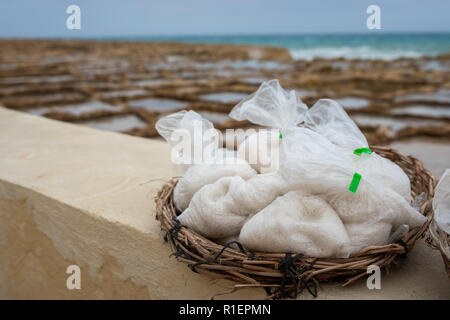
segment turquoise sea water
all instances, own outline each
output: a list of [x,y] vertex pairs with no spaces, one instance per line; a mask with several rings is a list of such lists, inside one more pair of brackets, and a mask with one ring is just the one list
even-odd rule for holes
[[388,60],[403,57],[409,57],[432,56],[445,53],[450,53],[450,33],[428,34],[397,34],[370,33],[366,34],[312,35],[241,35],[235,36],[231,35],[217,36],[179,36],[129,38],[120,40],[161,41],[171,41],[195,43],[222,43],[279,46],[289,49],[294,59],[312,59],[316,57],[331,58],[341,57],[350,58],[379,59],[384,59]]

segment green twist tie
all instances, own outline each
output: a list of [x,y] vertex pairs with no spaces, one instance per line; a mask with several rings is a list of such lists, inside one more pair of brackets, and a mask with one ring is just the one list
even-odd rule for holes
[[371,154],[372,152],[372,150],[371,149],[367,147],[365,147],[361,148],[355,149],[353,153],[356,155],[360,156],[363,154],[361,153]]
[[349,187],[349,191],[353,193],[356,193],[357,190],[362,176],[358,173],[355,172],[353,176],[352,180]]

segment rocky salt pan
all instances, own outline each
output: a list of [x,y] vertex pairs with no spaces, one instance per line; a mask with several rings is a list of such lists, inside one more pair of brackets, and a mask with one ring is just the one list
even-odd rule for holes
[[[225,117],[237,102],[255,90],[255,86],[268,79],[279,79],[284,87],[295,90],[304,102],[310,106],[323,97],[342,99],[343,106],[362,121],[367,117],[375,120],[363,129],[372,144],[381,144],[424,133],[433,136],[450,137],[450,119],[440,117],[449,104],[449,55],[424,58],[405,58],[391,61],[331,59],[295,60],[286,48],[222,44],[207,44],[83,41],[31,40],[0,40],[0,103],[6,107],[27,112],[31,110],[53,108],[45,117],[72,122],[90,120],[107,114],[94,113],[81,116],[61,116],[62,108],[67,105],[79,104],[98,100],[121,105],[144,121],[141,130],[129,130],[127,134],[155,137],[154,123],[163,114],[183,109],[206,112],[221,130],[241,125],[233,121],[226,121]],[[419,123],[403,119],[401,115],[393,115],[390,111],[414,104],[436,105],[439,109],[401,109],[420,122],[435,113],[436,121]],[[385,123],[394,129],[378,131]],[[395,116],[399,119],[389,119]]]

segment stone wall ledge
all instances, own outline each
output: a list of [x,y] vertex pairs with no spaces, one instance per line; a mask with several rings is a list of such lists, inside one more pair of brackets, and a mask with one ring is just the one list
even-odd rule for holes
[[[195,273],[170,255],[169,245],[164,242],[155,216],[153,197],[163,182],[171,177],[170,149],[164,142],[91,129],[0,108],[0,299],[208,299],[231,290],[233,283],[226,280],[213,280]],[[448,282],[439,253],[430,249],[421,241],[404,262],[387,275],[382,275],[382,290],[368,290],[364,279],[346,288],[334,284],[322,286],[319,298],[355,299],[412,299],[416,298],[449,299]],[[263,289],[243,289],[230,294],[221,295],[217,298],[246,299],[257,299],[266,297]],[[71,265],[78,265],[81,271],[81,289],[68,290],[66,268]],[[309,298],[305,293],[299,298]]]

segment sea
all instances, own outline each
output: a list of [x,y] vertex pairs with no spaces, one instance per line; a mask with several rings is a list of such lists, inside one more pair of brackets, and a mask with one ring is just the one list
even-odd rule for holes
[[256,35],[224,35],[186,36],[162,36],[142,37],[108,38],[113,40],[154,41],[171,41],[193,43],[218,43],[241,44],[272,46],[279,46],[287,48],[294,59],[311,60],[315,58],[347,58],[374,59],[391,60],[403,57],[416,58],[424,56],[433,56],[450,53],[450,33],[401,33],[397,34],[375,33],[368,33],[364,34],[316,34]]

